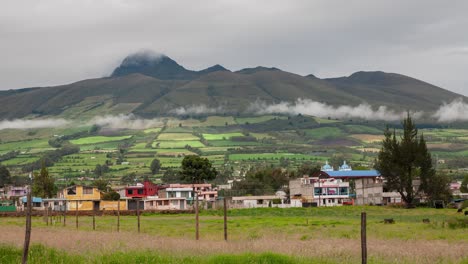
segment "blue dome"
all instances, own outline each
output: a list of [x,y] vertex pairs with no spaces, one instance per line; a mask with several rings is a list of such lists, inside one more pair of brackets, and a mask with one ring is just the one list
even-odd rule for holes
[[328,164],[328,161],[325,162],[327,163],[323,166],[321,168],[322,171],[332,171],[334,170],[333,167]]
[[345,162],[344,160],[343,165],[342,164],[339,168],[340,171],[349,171],[353,169],[348,165],[346,164],[346,160]]

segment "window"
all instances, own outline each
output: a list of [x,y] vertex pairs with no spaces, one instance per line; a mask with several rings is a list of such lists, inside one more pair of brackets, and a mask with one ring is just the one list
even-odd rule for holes
[[340,195],[348,195],[348,187],[341,187],[340,190]]
[[322,191],[322,188],[316,188],[318,187],[314,188],[314,195],[320,195]]
[[143,194],[143,189],[138,189],[137,193],[141,195]]
[[83,194],[87,195],[92,194],[93,194],[93,188],[91,187],[83,187]]
[[73,188],[69,188],[67,191],[67,195],[76,195],[76,187],[71,187]]
[[334,195],[338,194],[338,189],[336,188],[328,188],[328,195]]
[[128,192],[128,194],[133,194],[133,190],[131,189],[129,189]]

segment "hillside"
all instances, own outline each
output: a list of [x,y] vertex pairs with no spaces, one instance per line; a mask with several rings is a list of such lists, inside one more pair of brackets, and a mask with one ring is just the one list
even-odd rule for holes
[[208,108],[215,109],[219,113],[245,114],[246,108],[259,101],[269,103],[294,102],[299,98],[322,102],[335,106],[342,105],[356,106],[362,103],[367,103],[375,107],[383,105],[393,109],[405,109],[419,111],[434,111],[444,102],[449,102],[459,97],[467,99],[463,96],[410,77],[394,73],[374,72],[357,72],[348,77],[321,79],[312,75],[302,76],[275,68],[260,67],[243,69],[233,73],[218,64],[201,71],[188,70],[170,58],[164,55],[151,55],[138,53],[129,56],[122,61],[121,65],[114,70],[110,77],[80,81],[72,84],[50,87],[20,89],[0,92],[0,119],[45,116],[57,116],[69,118],[84,118],[105,114],[133,113],[142,116],[148,117],[174,115],[174,109],[182,107],[203,105]]

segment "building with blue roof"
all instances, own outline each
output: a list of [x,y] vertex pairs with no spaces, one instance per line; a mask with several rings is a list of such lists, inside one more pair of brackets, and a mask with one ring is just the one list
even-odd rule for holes
[[353,182],[355,187],[354,189],[356,197],[355,200],[355,204],[359,205],[370,204],[383,204],[383,176],[376,170],[354,170],[344,161],[342,165],[338,167],[338,170],[333,170],[333,167],[328,164],[328,161],[322,168],[322,170],[313,174],[311,178],[326,179],[339,179],[345,182]]

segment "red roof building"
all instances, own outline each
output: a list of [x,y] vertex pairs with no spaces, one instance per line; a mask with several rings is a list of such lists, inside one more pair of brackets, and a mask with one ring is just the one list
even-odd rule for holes
[[145,198],[149,196],[157,196],[160,186],[151,182],[152,181],[144,181],[143,184],[139,183],[137,185],[133,186],[129,186],[125,188],[125,196],[129,198]]

